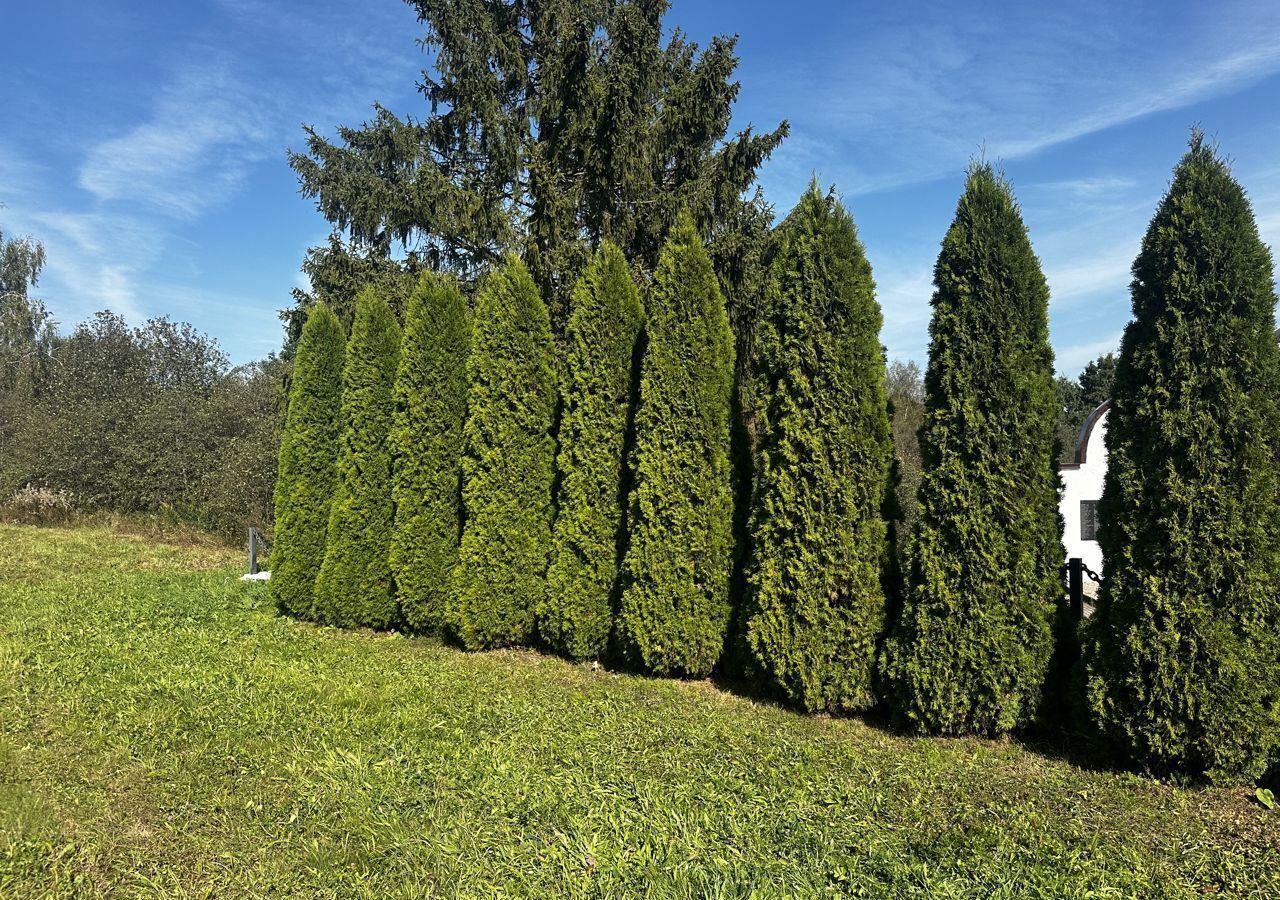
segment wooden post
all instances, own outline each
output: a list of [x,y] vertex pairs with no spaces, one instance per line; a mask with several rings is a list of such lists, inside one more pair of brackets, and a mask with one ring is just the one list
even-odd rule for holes
[[250,527],[249,530],[248,547],[249,551],[249,574],[254,575],[258,574],[259,569],[257,556],[258,552],[258,534],[256,528]]
[[1074,621],[1080,621],[1083,617],[1084,596],[1083,581],[1084,575],[1082,558],[1069,558],[1068,565],[1069,597],[1071,615]]

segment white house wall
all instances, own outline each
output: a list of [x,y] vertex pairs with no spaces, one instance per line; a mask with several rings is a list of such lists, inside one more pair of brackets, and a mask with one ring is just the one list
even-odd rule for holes
[[1060,504],[1064,525],[1064,546],[1067,558],[1080,557],[1091,570],[1102,573],[1102,554],[1097,540],[1081,540],[1081,501],[1096,501],[1101,498],[1107,465],[1105,438],[1108,410],[1103,409],[1090,418],[1095,419],[1082,452],[1083,461],[1077,466],[1063,466],[1061,472],[1063,487]]

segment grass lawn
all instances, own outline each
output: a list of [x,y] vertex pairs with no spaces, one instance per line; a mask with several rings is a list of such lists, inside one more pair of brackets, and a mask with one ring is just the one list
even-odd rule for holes
[[236,582],[240,555],[211,547],[161,545],[106,530],[0,527],[0,897],[507,897],[1087,897],[1280,896],[1280,813],[1265,811],[1242,789],[1183,789],[1127,774],[1089,771],[1007,741],[907,739],[853,720],[810,718],[723,692],[712,685],[629,677],[526,652],[466,654],[428,640],[323,629],[276,617],[264,586]]

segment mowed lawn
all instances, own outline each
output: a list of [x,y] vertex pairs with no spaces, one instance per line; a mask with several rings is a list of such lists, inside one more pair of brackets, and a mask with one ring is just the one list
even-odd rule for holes
[[1280,814],[1262,809],[1245,789],[1185,789],[1126,774],[1087,770],[1012,742],[904,738],[856,720],[813,719],[725,692],[712,685],[630,677],[525,652],[466,654],[429,640],[323,629],[278,618],[264,586],[237,582],[239,554],[214,548],[166,546],[104,530],[0,527],[0,897],[811,897],[1085,897],[1280,896]]

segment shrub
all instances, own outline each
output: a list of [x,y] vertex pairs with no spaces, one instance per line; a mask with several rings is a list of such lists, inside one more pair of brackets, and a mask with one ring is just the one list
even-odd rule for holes
[[408,302],[402,351],[395,386],[395,417],[390,443],[395,457],[393,468],[393,496],[395,503],[395,526],[390,545],[390,564],[394,575],[403,616],[410,627],[418,631],[439,631],[444,625],[452,568],[456,564],[461,530],[461,463],[468,388],[467,369],[469,326],[466,300],[453,278],[425,274]]
[[1219,780],[1258,777],[1280,745],[1280,584],[1280,479],[1280,359],[1275,338],[1273,268],[1246,196],[1222,158],[1196,132],[1151,223],[1133,267],[1133,318],[1123,337],[1107,428],[1108,470],[1100,513],[1106,576],[1085,641],[1088,704],[1097,728],[1127,757],[1155,773],[1179,772]]
[[560,480],[547,597],[540,620],[541,634],[554,648],[575,659],[599,656],[605,650],[612,626],[618,571],[618,555],[623,521],[625,450],[632,405],[634,363],[642,324],[642,306],[624,256],[616,246],[606,243],[574,289],[565,339],[567,358],[559,441],[558,472]]
[[375,289],[367,288],[360,294],[343,372],[341,415],[342,433],[339,448],[336,485],[328,526],[324,560],[316,583],[315,616],[322,623],[351,627],[387,628],[397,623],[398,609],[388,557],[393,520],[390,432],[393,415],[393,392],[402,332],[389,305]]
[[635,481],[630,503],[630,544],[625,557],[619,632],[624,650],[634,662],[652,673],[700,676],[711,672],[722,652],[730,610],[729,585],[733,548],[733,514],[729,422],[735,348],[724,301],[709,259],[690,218],[682,214],[662,252],[647,303],[647,338],[636,418]]
[[778,289],[760,336],[767,423],[752,529],[751,608],[746,634],[757,662],[787,697],[809,710],[854,711],[873,705],[877,643],[883,631],[885,600],[881,580],[886,551],[886,526],[881,512],[887,494],[892,447],[885,383],[885,355],[878,336],[882,320],[870,268],[851,217],[833,196],[821,194],[815,182],[779,230],[781,247],[775,265]]
[[468,369],[470,384],[468,420],[465,429],[466,452],[463,459],[465,524],[453,580],[454,593],[450,615],[451,628],[468,649],[524,644],[532,638],[536,611],[543,603],[551,535],[554,444],[551,431],[557,394],[549,314],[524,264],[512,255],[504,266],[488,275],[478,291]]
[[310,310],[295,355],[289,403],[279,451],[279,471],[274,493],[275,524],[273,545],[271,588],[281,611],[298,616],[308,616],[312,613],[315,582],[324,558],[327,527],[336,478],[336,463],[339,444],[342,372],[345,340],[340,322],[327,306],[320,304]]
[[896,710],[915,729],[948,734],[1009,732],[1037,713],[1052,648],[1051,620],[1063,594],[1061,534],[1054,455],[1057,410],[1047,321],[1048,289],[1008,184],[987,164],[974,164],[937,262],[921,448],[924,472],[905,594],[887,659]]
[[6,521],[16,524],[39,525],[60,525],[70,523],[77,518],[77,506],[75,498],[70,492],[63,490],[27,485],[16,492],[0,509],[0,516]]

